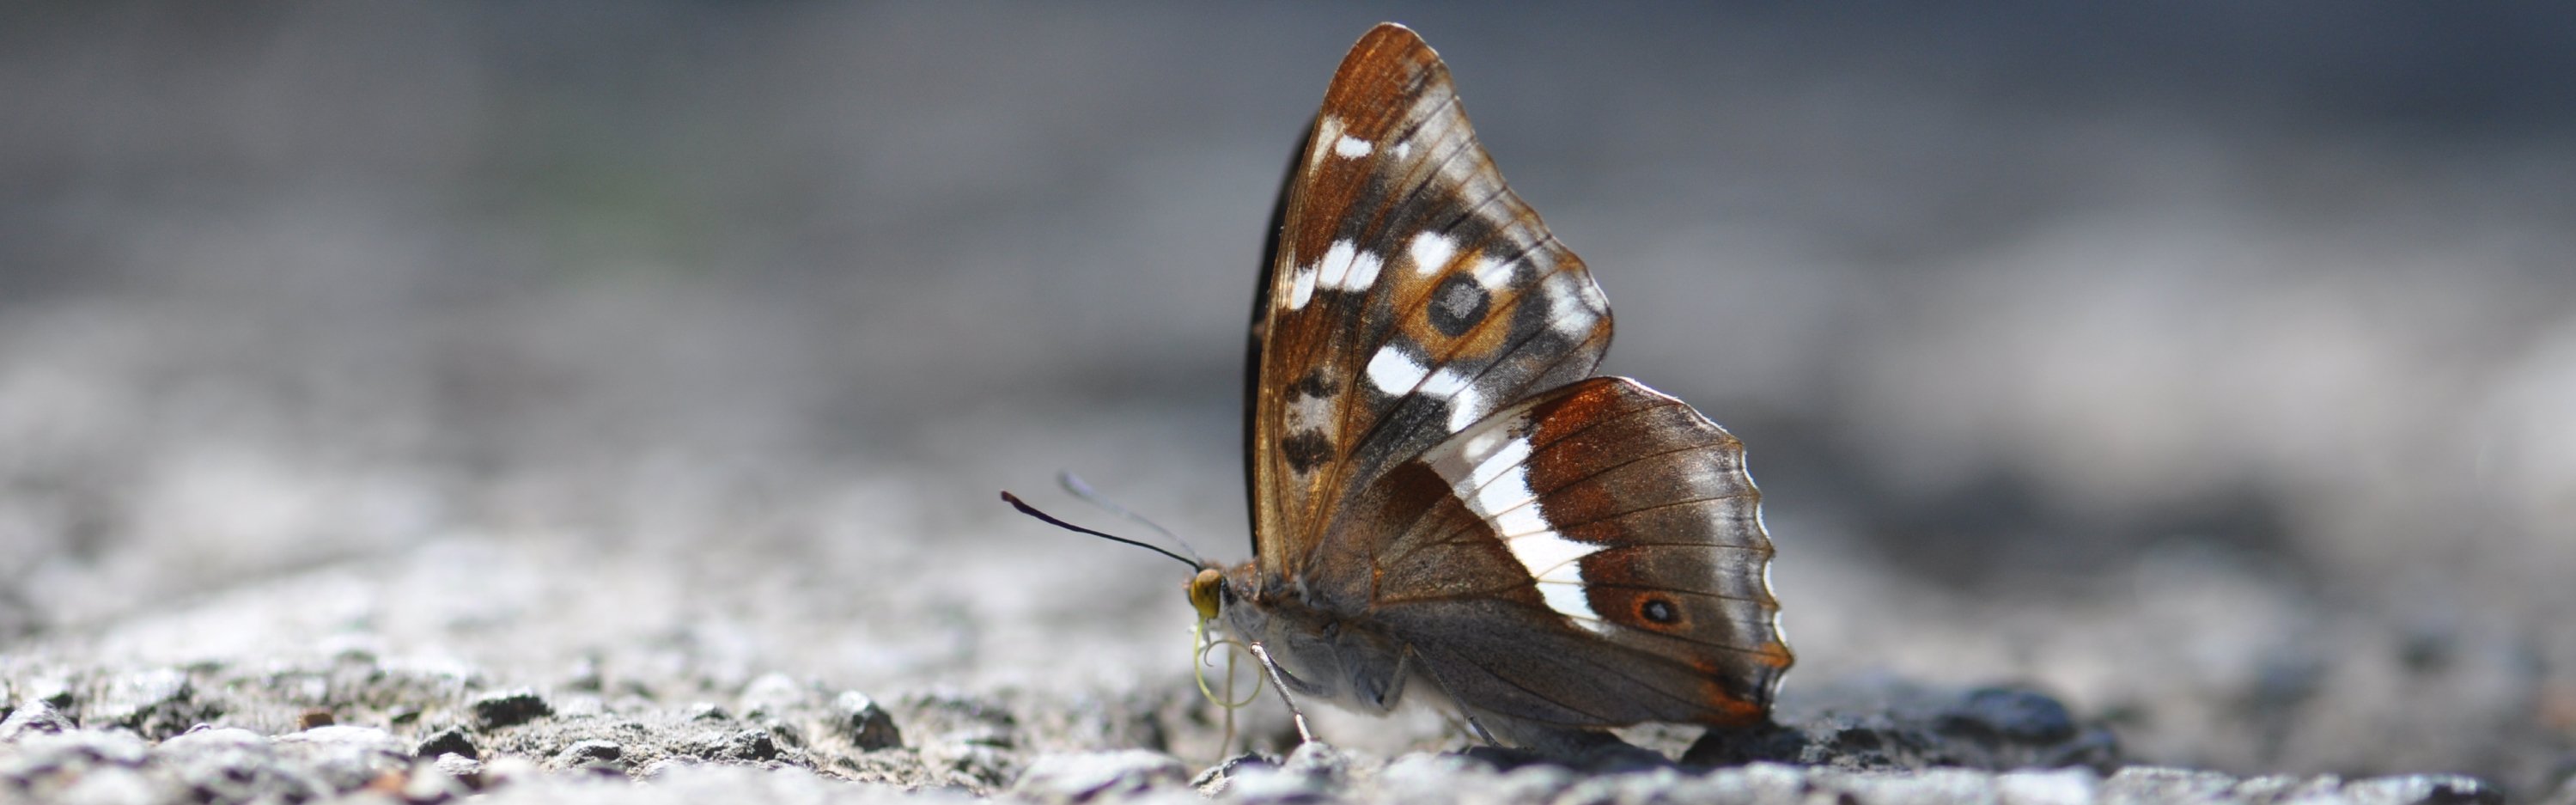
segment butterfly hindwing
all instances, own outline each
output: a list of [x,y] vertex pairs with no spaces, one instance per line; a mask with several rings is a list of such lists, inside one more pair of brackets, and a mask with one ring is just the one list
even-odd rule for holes
[[1506,407],[1395,469],[1350,510],[1390,533],[1374,555],[1373,592],[1362,606],[1417,652],[1445,684],[1492,690],[1474,700],[1491,715],[1580,728],[1649,720],[1739,724],[1760,716],[1792,658],[1775,625],[1778,607],[1763,577],[1773,550],[1757,514],[1759,494],[1745,472],[1741,443],[1683,403],[1624,378],[1594,377]]
[[1518,398],[1591,375],[1610,339],[1610,311],[1580,260],[1554,240],[1532,210],[1509,190],[1472,133],[1440,60],[1419,38],[1400,26],[1381,26],[1357,43],[1339,70],[1286,185],[1257,321],[1247,429],[1256,545],[1264,565],[1297,576],[1348,498],[1368,489],[1387,471]]

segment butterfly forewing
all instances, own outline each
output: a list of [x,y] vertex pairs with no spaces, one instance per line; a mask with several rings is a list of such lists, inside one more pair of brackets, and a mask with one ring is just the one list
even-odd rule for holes
[[1519,398],[1591,375],[1611,336],[1608,307],[1579,259],[1555,241],[1533,211],[1510,191],[1474,137],[1437,55],[1408,29],[1389,25],[1374,30],[1355,46],[1338,71],[1288,183],[1256,329],[1249,440],[1256,543],[1263,565],[1294,577],[1302,571],[1346,500],[1364,492],[1394,467]]

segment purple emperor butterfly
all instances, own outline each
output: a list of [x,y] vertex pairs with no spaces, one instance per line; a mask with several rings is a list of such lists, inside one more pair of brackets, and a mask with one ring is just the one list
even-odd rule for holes
[[[1765,720],[1778,682],[1794,658],[1781,638],[1767,572],[1772,553],[1739,441],[1686,404],[1627,378],[1594,376],[1611,336],[1610,310],[1587,269],[1507,186],[1472,132],[1441,60],[1413,31],[1390,22],[1367,32],[1341,63],[1282,190],[1254,311],[1247,378],[1246,465],[1256,559],[1230,568],[1205,560],[1187,586],[1192,604],[1247,644],[1281,692],[1383,715],[1407,695],[1446,699],[1486,739],[1556,752],[1608,744],[1606,728],[1655,721],[1742,727]],[[1054,520],[1003,494],[1024,512],[1086,533],[1141,544]]]
[[1194,603],[1254,647],[1284,690],[1368,713],[1386,713],[1410,692],[1446,696],[1486,738],[1538,747],[1579,745],[1605,728],[1651,721],[1741,726],[1765,720],[1778,682],[1794,659],[1781,637],[1767,575],[1772,553],[1739,441],[1681,401],[1626,378],[1593,376],[1611,338],[1611,312],[1589,273],[1510,189],[1475,138],[1442,61],[1412,30],[1381,23],[1354,46],[1338,69],[1285,184],[1254,313],[1248,376],[1246,461],[1256,560],[1229,568],[1207,563],[1190,585]]

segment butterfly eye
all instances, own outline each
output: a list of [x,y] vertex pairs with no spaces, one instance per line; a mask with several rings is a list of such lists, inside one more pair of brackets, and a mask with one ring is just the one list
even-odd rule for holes
[[1222,573],[1212,568],[1203,568],[1184,585],[1187,597],[1202,619],[1213,619],[1219,616],[1219,599],[1230,605],[1234,598],[1224,581]]
[[1660,598],[1648,598],[1641,603],[1639,609],[1640,617],[1652,623],[1670,625],[1680,620],[1678,610],[1670,601]]

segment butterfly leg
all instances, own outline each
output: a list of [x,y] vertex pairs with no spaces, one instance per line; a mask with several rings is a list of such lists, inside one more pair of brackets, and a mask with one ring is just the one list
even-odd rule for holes
[[1266,674],[1290,711],[1302,743],[1316,742],[1302,712],[1297,705],[1280,673],[1279,668],[1261,642],[1247,641],[1246,645],[1262,666]]

